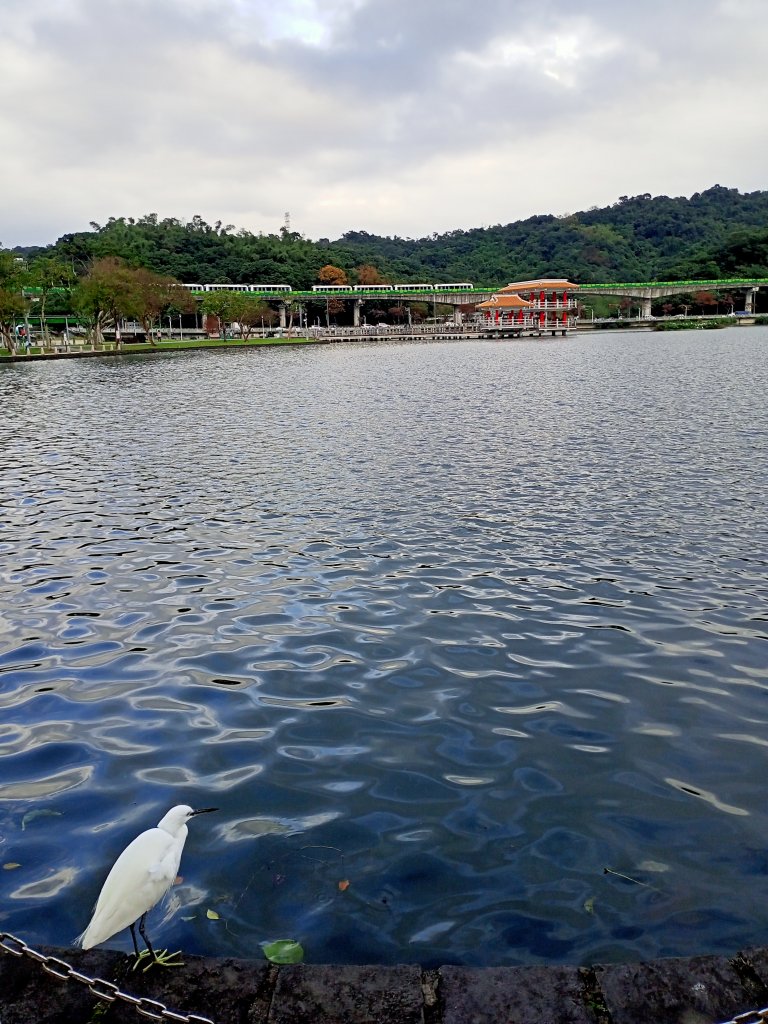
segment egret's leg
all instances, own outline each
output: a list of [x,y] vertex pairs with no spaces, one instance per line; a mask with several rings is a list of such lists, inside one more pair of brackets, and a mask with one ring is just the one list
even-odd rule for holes
[[153,949],[145,929],[146,911],[139,920],[139,931],[145,943],[150,954],[156,962],[158,959],[157,955]]
[[[155,963],[161,966],[183,966],[183,962],[174,959],[179,956],[180,950],[174,953],[170,953],[166,950],[161,950],[159,954],[153,949],[145,929],[145,924],[146,912],[141,918],[139,922],[139,931],[148,949],[137,953],[137,961],[134,965],[134,970],[144,958],[150,958],[147,966],[143,968],[144,971],[148,970],[151,965]],[[133,936],[133,926],[131,926],[132,934]]]
[[134,928],[135,922],[130,925],[130,930],[134,947],[135,955],[138,959],[140,956],[140,954],[137,942]]

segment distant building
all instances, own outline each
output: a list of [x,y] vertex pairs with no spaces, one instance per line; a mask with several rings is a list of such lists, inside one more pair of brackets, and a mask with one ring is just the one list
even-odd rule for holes
[[480,327],[485,329],[511,331],[529,334],[550,333],[564,333],[575,328],[577,313],[576,290],[578,286],[564,279],[545,279],[510,283],[486,301],[477,305],[475,314]]

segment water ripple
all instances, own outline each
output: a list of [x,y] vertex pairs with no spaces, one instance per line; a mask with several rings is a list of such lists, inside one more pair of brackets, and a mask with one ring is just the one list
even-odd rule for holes
[[[173,802],[220,805],[216,819],[192,825],[180,884],[154,927],[188,952],[259,957],[263,938],[294,934],[315,962],[504,964],[601,960],[724,951],[765,942],[760,923],[768,912],[768,827],[762,782],[768,720],[766,540],[768,331],[757,328],[684,337],[607,335],[551,344],[392,344],[22,364],[0,368],[0,415],[5,420],[0,525],[0,760],[0,919],[31,942],[65,943],[80,930],[110,859]],[[199,907],[215,906],[227,928],[213,928]]]

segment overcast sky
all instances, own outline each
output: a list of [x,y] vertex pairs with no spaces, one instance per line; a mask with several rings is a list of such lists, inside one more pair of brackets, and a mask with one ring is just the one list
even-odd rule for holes
[[716,183],[746,191],[768,188],[768,20],[765,0],[415,0],[0,0],[0,244],[43,244],[112,216],[202,217],[258,232],[277,232],[289,210],[292,229],[310,238],[335,237],[350,229],[412,237],[606,205],[625,194],[691,195]]

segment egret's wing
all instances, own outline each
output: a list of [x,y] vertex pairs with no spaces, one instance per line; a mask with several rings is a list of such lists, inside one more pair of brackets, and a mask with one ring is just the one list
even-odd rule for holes
[[86,949],[105,941],[117,932],[131,925],[159,901],[172,883],[176,875],[183,847],[183,837],[174,837],[160,828],[153,828],[137,836],[120,855],[109,873],[98,898],[92,920],[80,938],[81,945]]

